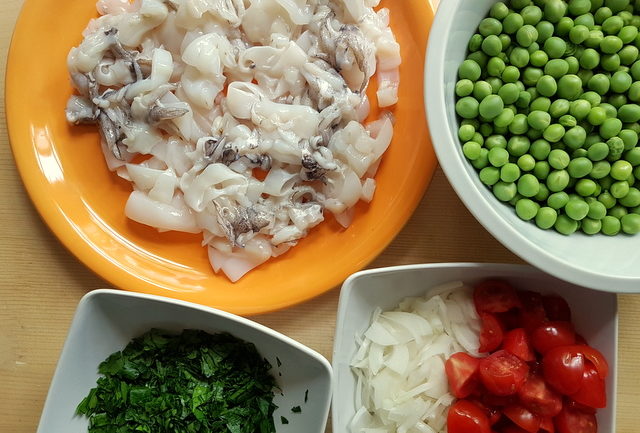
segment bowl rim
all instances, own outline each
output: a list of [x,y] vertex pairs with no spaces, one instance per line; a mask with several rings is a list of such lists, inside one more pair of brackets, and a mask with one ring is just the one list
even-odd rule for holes
[[600,274],[584,267],[565,262],[532,242],[525,234],[506,222],[495,210],[493,205],[488,202],[474,183],[459,153],[450,151],[451,145],[459,142],[447,125],[447,117],[445,109],[444,66],[447,52],[442,40],[443,36],[450,33],[451,24],[455,17],[456,11],[463,0],[449,0],[441,2],[433,21],[432,36],[429,40],[425,60],[425,76],[424,95],[426,116],[429,124],[438,126],[429,128],[437,158],[449,182],[466,207],[483,227],[504,246],[531,264],[563,280],[582,286],[606,292],[621,293],[640,293],[640,277],[616,276]]
[[[333,431],[343,431],[345,426],[337,425],[337,417],[333,415],[336,409],[333,399],[339,390],[337,356],[339,343],[342,343],[343,336],[339,331],[343,329],[347,311],[347,301],[351,296],[354,286],[354,282],[360,279],[373,276],[394,273],[401,273],[409,271],[427,271],[435,269],[447,269],[451,270],[460,268],[479,269],[494,269],[496,273],[514,272],[524,275],[533,275],[546,276],[552,279],[560,279],[560,278],[545,272],[531,265],[524,264],[464,262],[445,262],[443,263],[430,263],[403,265],[364,270],[353,274],[343,283],[340,293],[337,312],[335,336],[332,354],[332,367],[334,371],[332,379],[332,401],[331,414]],[[607,378],[614,391],[612,395],[608,396],[607,407],[613,411],[611,426],[612,432],[616,431],[616,419],[618,383],[618,353],[619,331],[619,306],[618,299],[615,293],[595,290],[580,284],[569,281],[567,283],[589,291],[599,292],[603,295],[612,296],[614,300],[613,331],[615,335],[613,343],[614,362],[609,362],[611,375]]]
[[333,393],[333,370],[331,364],[323,355],[307,346],[273,329],[245,317],[207,306],[177,299],[156,295],[113,289],[96,289],[88,292],[81,298],[77,305],[55,367],[47,393],[45,397],[36,432],[40,432],[42,423],[49,409],[48,400],[54,397],[52,393],[60,379],[59,373],[62,368],[63,362],[68,355],[72,341],[79,330],[80,320],[82,313],[87,307],[89,303],[98,301],[102,298],[136,298],[148,302],[159,302],[203,312],[223,319],[241,327],[251,328],[263,334],[279,340],[317,362],[327,377],[328,395],[324,396],[324,406],[322,410],[325,414],[325,424],[330,411],[330,406]]

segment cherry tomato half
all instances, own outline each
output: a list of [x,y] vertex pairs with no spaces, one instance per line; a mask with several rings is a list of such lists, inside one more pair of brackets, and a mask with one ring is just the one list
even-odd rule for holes
[[450,388],[453,395],[457,398],[464,398],[470,395],[479,384],[479,378],[478,373],[480,360],[463,352],[459,352],[452,355],[445,363],[445,370]]
[[477,398],[470,398],[472,399],[467,399],[479,407],[484,411],[488,418],[490,425],[492,426],[500,420],[502,416],[501,410],[498,408],[489,406]]
[[476,309],[479,313],[501,313],[520,306],[520,301],[515,290],[511,285],[504,281],[498,280],[487,280],[477,285],[474,291],[474,302]]
[[550,321],[564,321],[571,322],[571,311],[569,306],[565,299],[560,296],[556,295],[548,295],[542,297],[542,301],[546,315]]
[[550,388],[539,374],[534,374],[530,373],[529,376],[518,392],[519,399],[525,407],[542,417],[552,417],[558,414],[562,408],[562,397]]
[[556,431],[559,433],[597,433],[597,421],[594,414],[583,412],[569,407],[565,405],[560,413],[556,416],[554,420]]
[[543,374],[546,381],[551,386],[558,392],[565,395],[571,395],[578,391],[582,383],[584,370],[584,355],[576,350],[574,350],[575,346],[561,346],[550,350],[543,356]]
[[527,362],[535,360],[535,355],[532,349],[528,336],[523,328],[517,328],[505,333],[503,340],[503,349],[515,355],[524,361]]
[[571,347],[571,349],[583,354],[585,358],[593,364],[603,380],[607,378],[609,368],[606,359],[603,354],[596,349],[592,347],[585,344],[579,344]]
[[480,313],[479,315],[481,322],[481,331],[479,339],[480,343],[479,352],[485,353],[491,352],[499,348],[502,343],[504,332],[501,324],[494,314],[487,313]]
[[540,419],[537,415],[530,411],[522,405],[512,405],[504,408],[503,414],[518,426],[528,432],[532,433],[536,433],[540,427]]
[[447,418],[447,428],[449,433],[491,433],[489,421],[484,411],[479,407],[470,401],[462,399],[453,404],[449,410]]
[[531,334],[532,345],[539,353],[544,354],[554,347],[571,345],[575,344],[575,331],[573,325],[568,322],[556,321],[554,322],[548,322],[534,329]]
[[586,360],[583,376],[583,380],[580,389],[574,394],[570,396],[574,401],[583,405],[594,408],[602,408],[606,407],[606,394],[605,381],[600,376],[594,365],[590,362]]
[[490,393],[500,396],[506,396],[516,394],[526,380],[529,369],[528,365],[516,356],[504,350],[499,350],[485,358],[481,359],[479,372],[481,381]]

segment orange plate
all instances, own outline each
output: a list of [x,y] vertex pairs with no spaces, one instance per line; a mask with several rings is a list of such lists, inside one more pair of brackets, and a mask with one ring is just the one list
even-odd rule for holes
[[[424,54],[433,13],[425,0],[382,1],[382,5],[391,8],[391,25],[402,48],[400,101],[394,111],[397,121],[392,145],[385,155],[376,178],[378,186],[373,203],[357,205],[355,220],[349,229],[343,231],[332,218],[316,228],[291,251],[262,265],[234,284],[211,270],[200,236],[160,232],[128,220],[122,211],[130,190],[129,185],[107,170],[99,144],[98,132],[93,127],[71,127],[65,122],[64,109],[71,90],[66,67],[66,57],[70,48],[80,42],[82,30],[96,13],[93,0],[66,2],[63,8],[58,0],[27,0],[17,23],[9,55],[6,86],[7,117],[13,153],[26,188],[42,217],[67,248],[89,267],[111,283],[123,289],[178,298],[245,315],[274,311],[309,299],[338,285],[350,274],[361,269],[381,252],[401,229],[419,202],[432,176],[436,163],[424,118],[422,89]],[[375,82],[369,95],[375,95]]]

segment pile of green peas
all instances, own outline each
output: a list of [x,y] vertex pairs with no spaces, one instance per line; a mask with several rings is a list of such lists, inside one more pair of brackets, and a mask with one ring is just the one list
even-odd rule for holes
[[640,129],[640,0],[511,0],[495,3],[469,42],[467,59],[461,64],[455,89],[457,114],[461,119],[458,134],[463,146],[463,153],[479,173],[480,180],[491,189],[496,198],[515,207],[515,212],[521,219],[534,222],[538,227],[569,235],[579,230],[588,235],[600,233],[612,236],[620,233],[635,234],[640,232],[640,149],[638,145]]

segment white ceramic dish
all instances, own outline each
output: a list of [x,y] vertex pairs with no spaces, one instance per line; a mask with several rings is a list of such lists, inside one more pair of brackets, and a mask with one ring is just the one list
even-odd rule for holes
[[592,290],[559,280],[528,266],[489,264],[434,264],[430,265],[414,265],[370,270],[353,274],[343,285],[340,297],[333,355],[334,389],[332,412],[333,432],[349,433],[348,426],[356,410],[354,400],[356,379],[350,368],[350,361],[356,352],[355,335],[363,333],[369,326],[372,314],[376,307],[391,309],[397,306],[404,297],[425,295],[429,289],[443,283],[460,280],[468,284],[473,284],[487,278],[498,277],[511,282],[516,288],[534,290],[543,293],[556,293],[562,295],[571,306],[574,325],[590,344],[604,354],[609,363],[611,372],[607,382],[607,408],[598,411],[599,433],[615,433],[617,340],[618,330],[617,300],[616,295]]
[[[283,395],[277,394],[274,401],[279,407],[274,416],[278,433],[324,433],[331,397],[331,367],[324,357],[299,343],[266,327],[246,319],[218,310],[168,298],[111,290],[97,290],[89,293],[80,301],[52,381],[38,428],[37,433],[87,433],[87,418],[74,416],[76,406],[95,384],[98,377],[97,368],[100,362],[113,352],[123,349],[130,340],[154,327],[177,333],[184,329],[200,329],[211,333],[227,332],[241,339],[254,343],[260,354],[270,362]],[[290,412],[293,406],[302,406],[302,412],[298,414]],[[280,420],[281,415],[289,419],[289,425],[282,425]],[[304,404],[305,392],[308,388],[308,401]],[[278,368],[276,357],[281,361],[282,365]]]
[[530,263],[560,278],[583,286],[606,291],[621,292],[640,292],[640,237],[621,236],[611,237],[600,235],[591,237],[578,233],[567,237],[550,230],[541,230],[533,224],[519,220],[512,207],[501,204],[480,181],[474,168],[465,160],[457,135],[458,123],[455,111],[454,91],[458,67],[465,58],[468,41],[480,23],[496,0],[446,0],[439,5],[430,36],[425,69],[425,103],[433,144],[440,163],[447,177],[461,199],[482,225],[505,246]]

